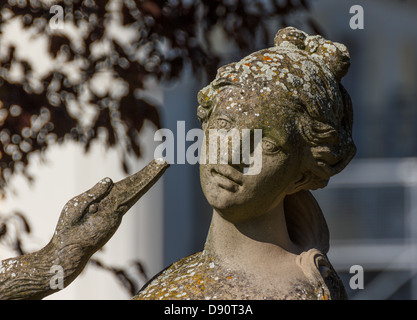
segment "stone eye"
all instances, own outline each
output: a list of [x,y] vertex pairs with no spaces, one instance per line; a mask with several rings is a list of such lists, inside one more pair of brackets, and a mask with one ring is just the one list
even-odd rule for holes
[[264,152],[265,151],[267,153],[274,153],[278,151],[279,149],[277,145],[271,141],[269,140],[264,139],[262,142],[262,147]]
[[217,120],[217,126],[219,129],[223,129],[228,130],[232,127],[231,126],[230,122],[222,118],[221,118]]
[[94,203],[90,205],[88,209],[88,212],[91,214],[96,213],[98,210],[98,205],[95,203]]

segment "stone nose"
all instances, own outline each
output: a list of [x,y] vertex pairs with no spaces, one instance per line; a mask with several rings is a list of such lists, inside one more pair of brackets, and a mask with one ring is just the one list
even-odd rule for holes
[[[242,131],[236,128],[232,128],[231,130],[218,130],[216,136],[213,135],[212,138],[216,139],[218,144],[217,147],[217,159],[219,164],[241,165],[242,161]],[[215,141],[212,142],[216,143]]]
[[228,164],[241,169],[249,165],[253,156],[256,146],[262,138],[262,130],[258,129],[243,129],[233,128],[229,130],[217,129],[210,129],[205,132],[205,138],[204,140],[202,156],[204,163],[215,164]]
[[240,136],[239,141],[236,137],[236,142],[237,143],[233,144],[233,140],[229,140],[229,145],[227,163],[239,171],[246,175],[254,175],[260,173],[262,166],[262,129],[240,129]]
[[255,144],[254,130],[248,129],[235,129],[237,128],[231,130],[225,135],[221,137],[222,140],[219,149],[219,155],[220,163],[226,163],[236,168],[241,170],[245,167],[249,165],[249,159],[253,153]]

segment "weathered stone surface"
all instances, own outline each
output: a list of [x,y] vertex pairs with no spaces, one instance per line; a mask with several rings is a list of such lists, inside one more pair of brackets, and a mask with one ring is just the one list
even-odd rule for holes
[[[287,213],[293,214],[287,223],[292,240],[297,243],[301,252],[297,255],[290,255],[288,261],[265,261],[272,264],[273,274],[255,272],[250,274],[245,268],[232,266],[214,254],[212,249],[204,250],[176,262],[158,274],[145,285],[134,299],[141,300],[184,299],[220,300],[225,299],[249,299],[279,299],[316,300],[343,299],[347,298],[342,282],[328,260],[325,254],[328,248],[328,229],[320,209],[311,194],[306,191],[302,191],[296,196],[287,196],[285,206]],[[264,262],[254,259],[254,263],[260,267]],[[295,267],[299,272],[294,272]],[[245,250],[251,250],[250,246]]]
[[55,292],[62,288],[55,288],[50,284],[54,273],[50,271],[53,266],[59,266],[63,272],[63,286],[67,286],[80,274],[91,255],[103,246],[112,236],[120,224],[123,216],[152,186],[162,175],[169,165],[164,162],[153,160],[142,170],[116,183],[109,178],[102,179],[91,189],[68,201],[63,209],[53,236],[51,240],[45,247],[38,251],[24,255],[0,261],[0,299],[40,299]]
[[[345,299],[346,295],[342,284],[326,256],[329,245],[328,229],[320,208],[309,191],[326,186],[330,177],[339,172],[349,163],[356,151],[351,135],[352,125],[352,105],[348,94],[339,82],[349,68],[349,53],[344,45],[329,41],[319,36],[310,36],[299,30],[289,27],[279,31],[275,38],[275,46],[253,53],[239,61],[220,68],[215,79],[199,92],[197,113],[207,138],[212,130],[262,130],[261,172],[248,176],[248,164],[233,161],[233,147],[225,153],[217,148],[218,158],[228,158],[227,164],[209,162],[208,158],[200,166],[200,175],[203,192],[213,208],[213,217],[204,250],[173,264],[145,285],[134,299]],[[257,146],[253,145],[251,151],[255,152]]]
[[[205,161],[199,166],[202,189],[214,212],[204,250],[175,263],[157,275],[145,285],[134,299],[345,299],[346,295],[342,284],[326,256],[329,246],[329,234],[326,222],[319,206],[309,191],[326,186],[331,176],[341,171],[353,157],[356,149],[351,136],[352,124],[352,105],[348,94],[340,83],[349,66],[349,54],[345,46],[289,27],[279,31],[275,38],[275,46],[254,53],[237,62],[220,68],[214,81],[199,92],[197,113],[207,137],[211,130],[262,131],[262,140],[250,146],[250,152],[261,150],[260,157],[261,170],[255,174],[247,174],[255,163],[235,162],[234,155],[239,153],[235,146],[225,152],[218,148],[214,150],[218,159],[227,159],[226,163]],[[63,210],[54,235],[49,244],[39,251],[0,262],[0,298],[40,298],[54,292],[49,285],[51,265],[58,264],[64,267],[66,286],[80,273],[89,257],[107,241],[117,229],[123,215],[153,184],[167,168],[167,164],[154,160],[142,171],[115,184],[109,179],[104,179],[91,189],[69,201]],[[219,139],[230,139],[227,134]]]

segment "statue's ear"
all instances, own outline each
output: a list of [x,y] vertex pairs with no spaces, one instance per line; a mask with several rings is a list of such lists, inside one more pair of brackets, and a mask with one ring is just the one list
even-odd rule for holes
[[300,173],[300,175],[297,180],[296,180],[288,187],[287,194],[293,194],[298,192],[302,190],[306,190],[310,189],[309,187],[313,179],[313,173],[309,171],[305,171],[307,172]]

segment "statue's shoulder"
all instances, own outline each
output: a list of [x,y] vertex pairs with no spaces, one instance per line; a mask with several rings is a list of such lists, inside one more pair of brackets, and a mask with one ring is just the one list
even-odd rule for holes
[[304,274],[311,284],[316,290],[317,298],[327,300],[327,299],[338,300],[343,300],[347,299],[347,295],[343,283],[334,269],[326,255],[316,249],[311,249],[301,253],[296,260],[297,265],[300,267]]
[[216,299],[304,299],[310,300],[323,299],[346,299],[346,294],[342,283],[325,255],[315,249],[301,253],[296,259],[296,262],[303,272],[306,279],[293,284],[288,290],[273,292],[266,291],[261,289],[255,290],[253,286],[246,287],[241,274],[222,268],[217,261],[203,252],[199,252],[179,260],[163,270],[146,283],[133,299],[142,300],[189,299],[193,300]]
[[204,258],[201,251],[196,253],[181,259],[172,264],[157,274],[144,285],[133,299],[136,300],[150,300],[173,299],[187,299],[184,288],[185,284],[194,282],[198,283],[202,281],[197,279],[201,273],[201,271],[195,272],[204,265]]

